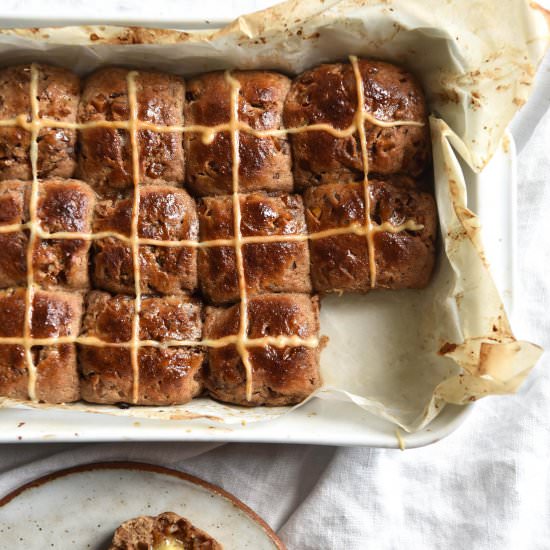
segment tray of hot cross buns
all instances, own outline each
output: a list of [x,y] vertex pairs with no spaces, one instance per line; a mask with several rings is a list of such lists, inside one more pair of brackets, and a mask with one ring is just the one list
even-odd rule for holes
[[[89,26],[0,31],[0,397],[3,440],[162,439],[285,441],[393,446],[425,444],[449,433],[467,416],[471,402],[485,395],[515,392],[541,353],[538,347],[515,339],[508,320],[513,300],[515,153],[506,126],[529,87],[494,89],[485,63],[449,38],[435,51],[436,34],[428,34],[416,1],[389,10],[348,1],[302,3],[299,17],[287,18],[284,4],[239,19],[223,28],[186,31],[132,27]],[[518,38],[518,47],[535,67],[545,47],[527,40],[544,19],[525,6],[534,27]],[[503,86],[532,81],[532,70],[521,66],[500,76]],[[475,24],[466,17],[455,29],[459,40]],[[444,21],[453,5],[436,9],[433,28]],[[503,13],[503,27],[514,22]],[[496,110],[481,108],[492,100]]]

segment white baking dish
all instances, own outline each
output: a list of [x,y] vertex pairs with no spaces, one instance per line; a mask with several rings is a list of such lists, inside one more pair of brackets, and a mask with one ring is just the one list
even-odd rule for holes
[[[315,399],[304,406],[270,422],[259,422],[235,426],[189,420],[173,420],[143,419],[47,409],[41,410],[20,408],[0,409],[0,442],[151,441],[271,442],[337,445],[361,445],[377,447],[396,447],[400,445],[395,425],[374,416],[349,403]],[[479,215],[482,223],[482,236],[494,279],[510,316],[513,312],[516,227],[516,155],[512,137],[507,135],[502,145],[484,171],[478,175],[463,166],[468,190],[468,206]],[[399,433],[406,447],[424,446],[446,437],[463,423],[472,410],[473,404],[466,406],[448,406],[427,428],[411,434]]]
[[94,3],[81,3],[53,15],[51,6],[40,0],[29,0],[22,5],[18,2],[2,2],[0,28],[22,28],[98,24],[123,25],[157,28],[166,28],[187,30],[214,29],[224,26],[240,15],[264,9],[277,4],[279,0],[240,0],[236,2],[220,2],[220,0],[203,0],[199,3],[180,3],[177,10],[173,10],[170,2],[150,3],[140,3],[139,7],[134,6],[135,2],[113,4],[100,12]]
[[[463,407],[448,405],[428,427],[411,434],[396,433],[396,426],[369,413],[349,402],[320,399],[314,399],[302,407],[269,422],[217,423],[204,420],[155,419],[85,413],[72,410],[15,408],[0,409],[0,442],[79,441],[190,441],[233,442],[275,442],[396,447],[403,443],[408,447],[425,446],[448,435],[463,423],[472,410],[473,404]],[[491,161],[480,175],[475,174],[462,162],[462,168],[468,193],[468,207],[478,215],[482,224],[481,235],[492,275],[512,323],[513,315],[516,227],[515,198],[516,188],[516,158],[512,137],[507,135]],[[100,19],[103,24],[125,24],[147,27],[166,27],[193,30],[223,26],[240,13],[253,11],[275,3],[268,0],[244,0],[236,9],[234,5],[221,6],[207,0],[200,7],[186,14],[186,19],[178,21],[162,11],[143,10],[138,17],[123,12],[106,14],[108,19]],[[65,14],[52,19],[38,5],[29,16],[14,12],[14,18],[0,20],[0,27],[21,27],[97,23],[97,15],[91,10]],[[216,18],[204,17],[205,13],[216,14]]]

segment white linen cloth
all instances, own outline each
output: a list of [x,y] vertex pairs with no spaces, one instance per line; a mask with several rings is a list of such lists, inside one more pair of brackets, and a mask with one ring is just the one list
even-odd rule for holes
[[[363,549],[387,550],[395,549],[542,550],[550,547],[550,359],[547,352],[517,395],[481,400],[466,424],[448,438],[429,447],[407,451],[286,445],[132,444],[0,445],[0,496],[28,481],[56,470],[93,461],[129,460],[150,462],[180,469],[221,486],[247,503],[278,532],[290,550]],[[514,325],[518,337],[528,339],[550,349],[550,113],[550,55],[541,69],[533,96],[511,126],[519,151],[518,230],[519,284]],[[33,2],[7,1],[0,9],[0,17],[32,13]],[[168,5],[181,14],[190,6],[156,0],[159,16]],[[139,9],[138,2],[120,1],[121,9]],[[72,15],[77,17],[80,1],[71,1]]]

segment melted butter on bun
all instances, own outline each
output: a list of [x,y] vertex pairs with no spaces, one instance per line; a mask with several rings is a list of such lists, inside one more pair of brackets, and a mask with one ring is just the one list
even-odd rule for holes
[[154,546],[152,550],[185,550],[184,544],[180,541],[172,537],[166,537]]

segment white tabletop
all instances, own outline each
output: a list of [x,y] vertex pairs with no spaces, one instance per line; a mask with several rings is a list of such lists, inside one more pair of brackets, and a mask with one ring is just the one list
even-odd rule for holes
[[[118,459],[152,462],[184,470],[226,488],[256,510],[278,532],[291,550],[346,549],[462,549],[505,550],[550,548],[550,398],[550,359],[546,353],[517,396],[481,400],[466,425],[452,436],[432,446],[403,452],[384,450],[281,445],[140,444],[33,445],[0,446],[0,494],[42,474],[75,464]],[[519,151],[518,233],[519,285],[514,327],[517,335],[550,349],[550,109],[550,57],[546,58],[531,100],[513,123],[512,129]],[[48,24],[44,19],[56,14],[71,22],[113,20],[124,23],[140,18],[159,23],[188,19],[214,21],[273,3],[268,1],[242,1],[238,2],[158,0],[151,2],[128,0],[93,2],[78,0],[3,0],[0,9],[0,26],[10,26],[23,19],[29,24]],[[216,19],[204,17],[204,13],[216,13]]]

